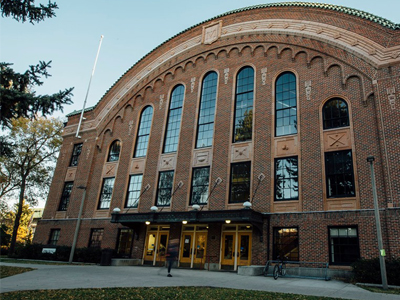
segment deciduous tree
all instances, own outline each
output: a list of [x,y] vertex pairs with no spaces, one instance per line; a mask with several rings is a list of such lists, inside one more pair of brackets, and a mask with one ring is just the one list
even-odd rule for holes
[[6,138],[6,142],[10,144],[11,155],[8,157],[0,157],[0,166],[2,177],[10,180],[7,183],[8,192],[3,192],[3,197],[13,195],[17,195],[18,201],[18,209],[16,213],[11,242],[9,251],[9,255],[13,254],[14,249],[22,212],[24,200],[32,204],[40,197],[44,198],[47,194],[58,153],[60,149],[62,141],[61,132],[64,124],[59,120],[54,118],[50,119],[41,118],[34,120],[25,118],[11,119],[10,135]]

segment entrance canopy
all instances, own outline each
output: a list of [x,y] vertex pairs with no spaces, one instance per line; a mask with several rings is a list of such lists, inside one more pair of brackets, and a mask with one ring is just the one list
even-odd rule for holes
[[226,210],[204,211],[192,211],[170,212],[160,212],[138,213],[127,213],[113,212],[112,214],[111,223],[118,223],[130,227],[136,223],[144,223],[148,222],[153,223],[161,223],[165,224],[170,223],[179,223],[186,221],[189,223],[219,223],[228,221],[233,222],[244,222],[252,224],[259,232],[261,237],[263,230],[263,219],[264,215],[251,209],[240,209],[236,210]]

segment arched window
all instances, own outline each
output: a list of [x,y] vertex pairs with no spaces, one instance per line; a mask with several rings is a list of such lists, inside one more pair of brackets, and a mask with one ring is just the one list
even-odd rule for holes
[[120,150],[121,144],[119,140],[116,140],[111,144],[108,156],[107,162],[114,162],[119,160]]
[[200,105],[197,132],[196,148],[200,148],[212,146],[214,127],[214,121],[216,100],[217,88],[218,77],[216,72],[209,72],[204,78],[202,84],[201,100]]
[[275,108],[276,112],[275,114],[276,128],[275,132],[276,136],[280,136],[292,134],[297,134],[297,103],[296,82],[296,78],[294,74],[290,72],[285,72],[279,76],[276,82],[275,93]]
[[233,142],[247,141],[252,139],[252,128],[253,110],[254,88],[254,70],[250,67],[245,67],[238,73],[237,78],[236,85],[235,108],[235,116],[234,133]]
[[141,116],[137,135],[136,146],[135,150],[134,157],[145,157],[147,152],[149,138],[152,120],[153,113],[153,109],[151,106],[147,106],[142,112]]
[[170,107],[169,106],[168,120],[165,137],[163,153],[167,153],[176,152],[178,144],[180,131],[182,110],[185,89],[183,85],[179,85],[174,88],[171,94]]
[[339,98],[335,98],[327,101],[323,107],[323,128],[326,129],[338,128],[342,127],[349,126],[349,120],[348,107],[347,103],[343,100]]

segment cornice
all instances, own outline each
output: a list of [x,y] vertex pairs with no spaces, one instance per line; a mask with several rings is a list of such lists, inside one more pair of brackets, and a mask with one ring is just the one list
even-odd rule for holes
[[[400,45],[394,47],[386,48],[379,44],[365,37],[353,32],[327,24],[317,22],[288,19],[264,19],[233,24],[227,26],[223,26],[222,22],[217,23],[221,27],[219,39],[227,38],[238,35],[255,34],[276,34],[289,35],[307,38],[320,41],[349,52],[363,60],[375,68],[379,68],[400,62]],[[190,50],[202,45],[202,34],[190,39],[163,53],[155,59],[132,74],[128,74],[133,70],[135,66],[125,73],[121,79],[126,76],[131,77],[115,94],[111,99],[107,99],[107,93],[100,101],[108,101],[103,108],[96,116],[94,120],[88,121],[84,121],[81,132],[96,129],[102,122],[110,111],[116,106],[120,99],[137,87],[141,80],[147,76],[153,71],[160,67],[167,62]],[[69,135],[76,131],[77,125],[69,125],[64,130],[64,135]],[[81,111],[76,111],[77,115]],[[75,115],[71,113],[69,116]]]

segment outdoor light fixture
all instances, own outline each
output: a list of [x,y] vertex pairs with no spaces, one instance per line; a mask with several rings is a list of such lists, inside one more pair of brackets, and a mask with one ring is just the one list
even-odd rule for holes
[[153,206],[149,209],[153,212],[154,212],[158,211],[158,207],[157,206]]
[[146,225],[150,225],[150,221],[146,221],[145,223]]
[[253,206],[252,205],[251,202],[247,201],[243,203],[244,208],[249,209]]
[[183,220],[182,223],[183,224],[185,225],[189,222],[187,220]]
[[117,207],[113,209],[113,213],[119,213],[121,211],[120,208]]
[[198,210],[200,209],[200,206],[196,204],[192,205],[193,210],[197,211]]
[[225,220],[226,225],[227,224],[230,224],[231,222],[231,220]]

